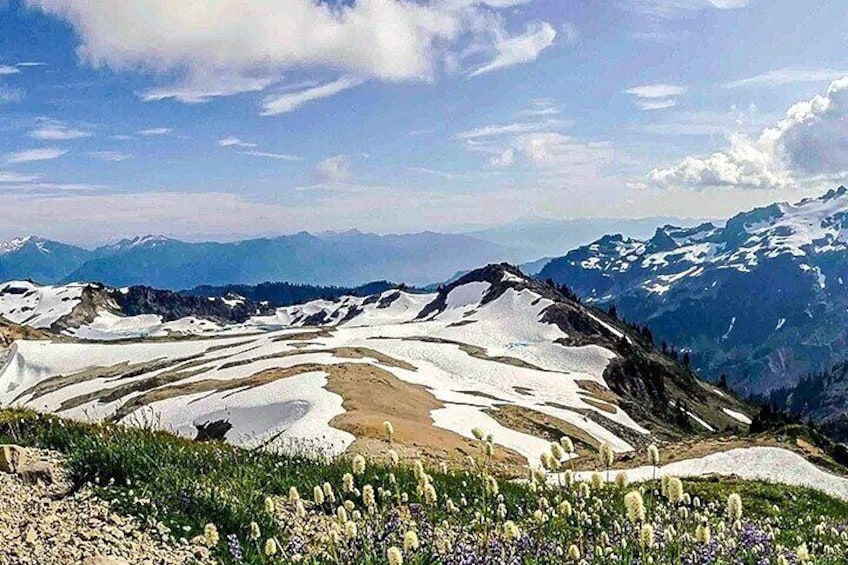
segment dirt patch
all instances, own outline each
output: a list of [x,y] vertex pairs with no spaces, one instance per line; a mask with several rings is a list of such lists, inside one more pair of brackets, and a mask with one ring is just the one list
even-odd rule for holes
[[332,330],[325,328],[318,328],[318,329],[300,332],[279,336],[272,338],[272,342],[295,341],[304,341],[319,338],[327,338],[332,336]]
[[503,426],[534,436],[544,438],[552,442],[557,441],[565,434],[573,440],[578,453],[596,452],[601,443],[583,430],[569,423],[557,418],[529,408],[513,405],[502,405],[485,411]]
[[[391,446],[404,459],[412,460],[421,458],[432,464],[445,460],[452,466],[462,466],[466,455],[481,455],[481,445],[450,431],[434,426],[429,412],[444,406],[425,387],[404,382],[382,368],[361,364],[338,365],[329,371],[327,389],[342,396],[345,413],[335,417],[330,423],[334,427],[351,433],[358,438],[348,450],[354,452],[365,452],[371,455],[385,454]],[[493,465],[506,475],[519,475],[527,460],[518,454],[499,446],[495,451]],[[391,421],[395,431],[393,445],[389,445],[382,425],[385,420]]]
[[593,407],[603,411],[607,413],[613,414],[617,414],[617,408],[614,406],[605,402],[599,401],[592,398],[580,398],[583,402]]
[[457,391],[458,393],[484,398],[495,401],[506,402],[506,400],[497,397],[489,394],[478,391],[470,390],[464,390],[462,391]]
[[579,388],[592,396],[596,399],[610,404],[617,405],[619,404],[619,397],[614,393],[596,381],[586,380],[575,380],[574,382]]

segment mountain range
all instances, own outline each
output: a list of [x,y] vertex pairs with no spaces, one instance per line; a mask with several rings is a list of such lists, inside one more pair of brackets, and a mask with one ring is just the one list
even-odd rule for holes
[[717,379],[722,373],[736,389],[757,393],[793,384],[804,374],[824,370],[848,356],[848,189],[842,186],[817,198],[808,198],[794,204],[777,203],[736,215],[721,226],[709,222],[693,227],[663,226],[651,238],[642,240],[609,234],[548,263],[537,276],[565,284],[590,303],[606,307],[614,305],[617,315],[648,324],[656,337],[678,350],[690,350],[693,365],[709,378]]
[[112,286],[146,285],[165,289],[184,289],[202,285],[255,284],[267,281],[283,281],[321,285],[353,286],[376,280],[388,279],[415,284],[424,284],[449,278],[457,272],[488,262],[506,260],[514,257],[516,251],[504,246],[463,235],[428,232],[397,235],[378,235],[352,231],[314,235],[304,232],[293,235],[225,243],[210,242],[190,243],[159,236],[144,236],[89,250],[33,236],[15,239],[0,245],[0,280],[30,279],[43,284],[78,282],[98,282]]

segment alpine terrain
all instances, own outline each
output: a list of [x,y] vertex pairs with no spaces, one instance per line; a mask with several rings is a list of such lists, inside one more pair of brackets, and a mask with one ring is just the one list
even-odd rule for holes
[[736,215],[723,226],[707,223],[692,228],[662,227],[647,241],[608,235],[548,263],[537,276],[568,285],[588,303],[605,307],[614,305],[619,316],[648,324],[659,342],[666,342],[669,349],[691,351],[692,363],[705,378],[715,381],[724,373],[729,383],[739,391],[762,392],[796,383],[801,376],[826,369],[848,357],[848,189],[842,186],[817,198],[806,199],[794,204],[778,203]]

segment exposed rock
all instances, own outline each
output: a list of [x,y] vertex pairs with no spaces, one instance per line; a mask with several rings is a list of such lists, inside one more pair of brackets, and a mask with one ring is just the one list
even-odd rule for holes
[[43,483],[49,485],[55,483],[55,474],[53,464],[43,461],[27,461],[23,464],[18,464],[17,473],[25,483],[32,484]]
[[2,445],[0,448],[0,471],[7,473],[16,473],[21,466],[27,463],[26,452],[22,447],[15,445]]

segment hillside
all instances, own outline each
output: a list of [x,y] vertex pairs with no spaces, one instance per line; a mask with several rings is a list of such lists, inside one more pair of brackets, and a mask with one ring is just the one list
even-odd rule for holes
[[95,255],[91,251],[77,247],[33,236],[27,236],[0,243],[0,281],[20,279],[30,279],[43,284],[54,283],[79,267],[86,261],[90,259]]
[[658,340],[693,352],[692,363],[706,378],[717,379],[723,372],[736,390],[760,392],[794,383],[801,375],[822,370],[843,359],[848,343],[848,236],[848,191],[844,187],[795,204],[779,203],[737,215],[722,227],[708,223],[692,228],[662,227],[649,240],[642,241],[611,234],[552,261],[537,275],[569,286],[589,303],[605,307],[614,303],[620,316],[649,324]]
[[[417,294],[395,289],[371,296],[320,300],[252,315],[243,321],[204,318],[199,311],[186,309],[193,317],[150,321],[152,307],[168,301],[140,299],[162,292],[145,289],[106,292],[112,303],[64,301],[68,315],[56,317],[60,312],[17,321],[60,330],[64,336],[90,340],[58,343],[22,340],[15,342],[0,378],[0,404],[22,405],[75,418],[99,418],[128,423],[153,420],[188,437],[210,433],[210,425],[230,441],[251,446],[319,445],[333,452],[368,450],[386,418],[395,421],[398,443],[418,456],[459,460],[468,452],[472,428],[491,430],[504,450],[502,465],[513,469],[534,461],[563,432],[576,438],[581,450],[593,451],[606,441],[623,454],[660,439],[677,440],[727,428],[745,430],[749,408],[722,392],[702,382],[635,332],[505,265],[494,265],[473,271],[435,293]],[[135,312],[126,308],[126,301],[146,307]],[[180,334],[204,339],[166,339]],[[80,286],[49,293],[80,292]],[[123,300],[123,310],[110,309]]]

